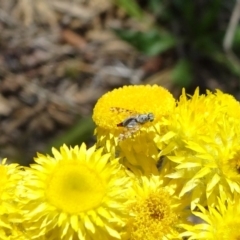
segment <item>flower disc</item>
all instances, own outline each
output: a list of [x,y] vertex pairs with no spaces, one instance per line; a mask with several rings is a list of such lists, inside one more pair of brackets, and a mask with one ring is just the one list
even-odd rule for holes
[[59,152],[53,148],[54,157],[46,156],[39,154],[35,160],[37,164],[34,164],[26,170],[28,176],[25,182],[26,188],[26,198],[22,209],[29,213],[26,215],[25,222],[26,226],[32,226],[26,230],[32,232],[33,238],[39,236],[44,236],[48,239],[70,239],[74,238],[78,239],[99,239],[120,238],[118,229],[123,226],[126,213],[124,210],[124,206],[127,202],[125,195],[130,183],[124,172],[120,166],[117,160],[109,162],[109,154],[102,155],[102,149],[95,151],[95,146],[87,150],[84,144],[80,147],[70,148],[66,146],[61,147]]

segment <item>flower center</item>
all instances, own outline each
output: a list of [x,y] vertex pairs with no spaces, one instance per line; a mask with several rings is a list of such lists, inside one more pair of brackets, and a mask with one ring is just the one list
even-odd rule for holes
[[77,213],[89,210],[94,208],[101,204],[101,202],[105,194],[105,185],[106,185],[98,175],[97,173],[83,164],[78,164],[74,161],[75,162],[60,165],[55,169],[54,173],[47,184],[49,185],[46,194],[49,201],[56,207],[66,212],[71,213]]
[[176,225],[177,219],[177,215],[171,210],[170,201],[170,196],[164,191],[159,191],[161,192],[152,193],[145,199],[139,201],[133,205],[132,210],[135,216],[132,223],[131,228],[132,226],[131,233],[131,239],[135,240],[136,239],[144,239],[144,236],[148,235],[148,239],[162,239],[165,234],[170,233],[172,226]]

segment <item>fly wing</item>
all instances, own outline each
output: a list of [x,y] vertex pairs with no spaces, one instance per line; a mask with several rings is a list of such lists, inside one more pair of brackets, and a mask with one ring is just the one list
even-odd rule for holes
[[129,115],[135,115],[139,114],[135,111],[119,107],[112,107],[109,109],[113,112],[120,113],[125,113]]
[[137,119],[134,117],[130,117],[126,119],[121,123],[120,124],[119,126],[122,126],[128,128],[133,128],[137,126],[138,124]]
[[137,117],[139,114],[131,110],[118,107],[112,107],[109,109],[113,112],[120,114],[124,116],[125,115],[126,117],[123,121],[117,124],[118,127],[133,128],[137,126],[138,124]]
[[117,124],[118,128],[119,127],[134,128],[135,127],[138,125],[138,122],[136,118],[134,117],[130,117],[124,120],[124,121]]

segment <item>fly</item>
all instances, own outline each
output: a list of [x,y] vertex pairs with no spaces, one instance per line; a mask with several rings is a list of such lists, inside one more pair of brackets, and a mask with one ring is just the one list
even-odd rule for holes
[[126,118],[121,122],[116,125],[119,127],[123,127],[125,128],[123,133],[120,134],[119,139],[119,140],[123,140],[130,137],[131,136],[141,128],[142,126],[143,125],[148,122],[152,122],[154,119],[154,117],[153,113],[142,113],[144,114],[136,113],[134,115],[133,111],[132,111],[125,109],[114,107],[116,108],[111,108],[111,111],[117,111],[118,113],[125,112],[129,113],[130,116]]

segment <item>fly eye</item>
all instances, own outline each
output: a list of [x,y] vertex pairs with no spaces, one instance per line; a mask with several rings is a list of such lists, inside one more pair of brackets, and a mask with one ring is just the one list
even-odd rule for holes
[[150,122],[152,122],[154,119],[154,115],[151,113],[149,113],[148,116]]

